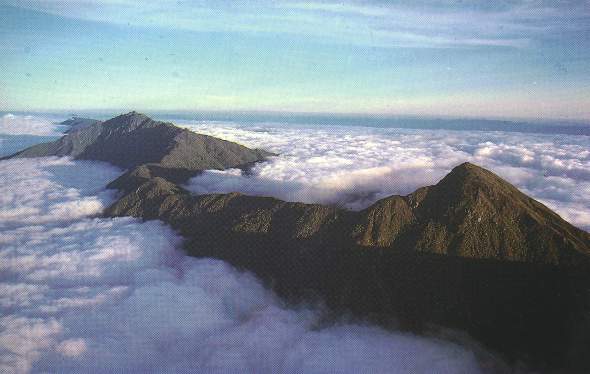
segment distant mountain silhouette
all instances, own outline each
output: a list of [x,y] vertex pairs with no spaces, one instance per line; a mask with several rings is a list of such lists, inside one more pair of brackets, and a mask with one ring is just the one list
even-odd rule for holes
[[91,126],[97,123],[100,123],[101,121],[93,119],[78,117],[73,117],[58,124],[63,126],[67,126],[70,127],[64,132],[67,133],[87,127]]
[[238,193],[194,195],[180,186],[200,170],[245,167],[272,154],[185,130],[134,112],[69,133],[58,141],[28,148],[11,157],[62,155],[110,162],[129,170],[108,185],[120,191],[120,198],[103,213],[108,217],[128,216],[163,220],[187,238],[185,248],[190,255],[216,257],[255,273],[288,302],[322,300],[336,316],[350,314],[386,325],[418,331],[433,329],[432,324],[461,329],[511,360],[523,360],[537,369],[590,371],[590,259],[590,234],[571,225],[545,206],[524,194],[494,173],[469,163],[460,164],[434,186],[423,187],[406,196],[390,196],[359,212],[324,205],[287,202],[268,197],[247,196]]

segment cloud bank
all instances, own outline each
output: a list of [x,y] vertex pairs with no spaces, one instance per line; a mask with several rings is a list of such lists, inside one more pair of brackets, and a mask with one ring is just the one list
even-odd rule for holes
[[49,136],[60,136],[63,132],[63,126],[56,125],[54,121],[43,117],[28,115],[16,115],[8,113],[1,116],[0,119],[0,134],[11,135],[26,135]]
[[375,327],[344,322],[325,326],[320,322],[321,314],[309,306],[289,310],[251,274],[241,272],[218,260],[188,258],[179,250],[182,241],[170,228],[158,221],[141,222],[131,218],[106,219],[93,217],[112,201],[113,196],[103,191],[104,184],[122,171],[102,163],[73,161],[64,157],[0,161],[0,299],[0,371],[4,373],[57,372],[137,372],[198,373],[202,372],[255,373],[347,372],[478,373],[487,354],[445,340],[385,331]]
[[267,162],[256,165],[248,175],[237,170],[209,171],[192,179],[187,187],[196,193],[239,191],[249,194],[272,196],[290,201],[315,202],[340,205],[352,209],[363,209],[378,199],[394,194],[406,195],[420,187],[436,183],[455,166],[465,161],[469,161],[494,171],[524,192],[554,209],[565,219],[583,229],[590,230],[590,137],[582,136],[475,131],[421,130],[385,128],[343,127],[320,125],[299,126],[271,123],[251,125],[217,122],[184,122],[184,126],[200,132],[251,146],[264,148],[280,154]]

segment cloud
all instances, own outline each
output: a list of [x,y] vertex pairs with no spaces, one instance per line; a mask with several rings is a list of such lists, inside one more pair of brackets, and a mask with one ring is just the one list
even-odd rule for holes
[[63,330],[63,326],[53,318],[46,319],[22,317],[14,315],[8,315],[0,318],[0,370],[4,373],[26,373],[30,371],[33,362],[40,357],[42,351],[51,347],[56,343],[56,338]]
[[[104,184],[122,171],[102,163],[50,158],[0,161],[0,195],[4,199],[0,205],[0,306],[0,371],[7,373],[45,372],[110,372],[115,368],[122,372],[166,372],[170,373],[225,372],[288,373],[337,371],[342,372],[408,372],[479,373],[482,359],[496,361],[481,349],[441,339],[383,330],[373,326],[342,322],[327,326],[321,325],[321,311],[310,306],[302,306],[296,310],[287,308],[251,274],[239,271],[220,260],[188,258],[180,249],[182,239],[159,220],[144,222],[131,218],[92,218],[114,198],[103,192]],[[318,158],[311,163],[323,163]]]
[[62,341],[56,348],[56,351],[67,357],[77,357],[83,354],[87,349],[86,341],[83,339],[70,339]]
[[[102,163],[52,158],[1,161],[0,171],[0,372],[104,372],[115,366],[124,372],[325,372],[331,370],[342,372],[479,372],[485,360],[501,366],[491,355],[472,345],[384,330],[373,326],[344,322],[322,326],[321,311],[311,305],[289,310],[253,276],[218,260],[187,258],[179,249],[183,241],[170,228],[158,221],[141,222],[131,218],[106,219],[93,217],[115,198],[102,188],[122,171]],[[239,191],[300,201],[333,203],[359,210],[384,195],[404,194],[437,181],[458,163],[468,160],[491,169],[581,227],[590,228],[590,137],[580,136],[473,131],[423,130],[305,125],[215,123],[184,123],[186,127],[255,147],[262,147],[281,154],[255,167],[248,176],[237,170],[209,171],[189,182],[195,192]]]
[[134,1],[95,1],[79,0],[64,2],[52,2],[41,0],[21,0],[12,4],[64,16],[118,24],[155,25],[168,28],[207,31],[296,34],[339,43],[391,47],[395,46],[440,48],[484,46],[523,47],[529,45],[531,40],[557,35],[556,31],[587,30],[586,21],[589,15],[584,2],[562,3],[536,1],[503,3],[490,6],[489,2],[444,2],[407,2],[380,2],[372,3],[357,1],[288,1],[271,3],[260,1],[237,2],[169,1],[148,4]]
[[22,159],[15,159],[3,161],[0,170],[0,204],[0,228],[5,228],[25,223],[34,224],[57,221],[70,221],[86,216],[99,214],[112,199],[114,195],[114,191],[103,191],[105,184],[112,180],[121,173],[120,169],[103,163],[84,161],[73,161],[68,158],[52,158]]
[[247,175],[238,170],[208,171],[192,179],[187,187],[195,193],[240,191],[249,194],[272,196],[291,201],[313,202],[339,204],[352,209],[361,209],[381,198],[394,194],[405,195],[420,187],[436,183],[455,166],[467,160],[490,169],[506,179],[527,194],[545,203],[575,225],[590,231],[590,137],[586,136],[517,133],[494,131],[479,131],[421,130],[386,128],[344,127],[321,125],[285,125],[273,123],[247,125],[228,122],[183,122],[183,125],[196,131],[255,147],[260,147],[281,154],[264,163],[258,164]]
[[62,134],[63,130],[63,126],[59,126],[53,121],[43,117],[27,115],[16,115],[8,113],[1,116],[0,119],[0,134],[7,135],[25,135],[23,134],[42,136],[57,136]]

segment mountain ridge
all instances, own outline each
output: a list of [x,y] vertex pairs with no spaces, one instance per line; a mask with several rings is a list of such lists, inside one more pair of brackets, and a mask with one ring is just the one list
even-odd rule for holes
[[[352,212],[316,204],[289,203],[276,199],[232,194],[227,195],[233,198],[238,196],[244,201],[242,205],[251,207],[249,211],[229,212],[232,222],[239,221],[241,213],[251,220],[272,219],[279,209],[271,210],[256,206],[259,202],[263,207],[271,199],[275,207],[279,206],[307,210],[315,206],[317,216],[298,216],[293,223],[293,230],[298,224],[322,235],[321,229],[315,226],[329,210],[340,217],[347,216],[347,220],[339,222],[344,240],[363,247],[380,247],[406,251],[411,248],[418,252],[451,255],[470,258],[491,259],[560,265],[574,265],[587,262],[590,257],[590,234],[571,225],[542,204],[532,199],[493,173],[470,163],[463,163],[455,168],[436,185],[421,188],[406,196],[394,195],[378,201],[362,211]],[[107,215],[130,215],[154,220],[158,215],[144,215],[143,210],[163,212],[167,210],[138,192],[150,190],[144,184],[157,177],[158,187],[165,186],[164,181],[174,184],[165,174],[165,169],[160,169],[157,174],[147,170],[142,176],[134,172],[123,175],[108,185],[125,192],[119,200],[105,211]],[[175,192],[187,199],[194,199],[189,192],[179,187]],[[151,193],[169,204],[175,197]],[[173,188],[167,185],[164,191]],[[295,239],[299,235],[289,234]]]
[[111,162],[128,170],[107,186],[119,191],[118,199],[103,211],[105,217],[135,216],[145,220],[160,219],[184,236],[186,254],[199,257],[216,257],[257,275],[287,302],[297,303],[320,299],[335,316],[348,315],[420,333],[433,324],[463,330],[509,360],[522,360],[540,370],[568,370],[583,372],[590,368],[590,280],[590,234],[571,225],[545,206],[526,195],[494,173],[470,163],[460,164],[435,185],[423,187],[406,196],[389,196],[360,211],[350,211],[331,206],[282,201],[271,197],[249,196],[238,193],[193,195],[181,185],[204,169],[247,168],[273,154],[188,131],[134,112],[70,132],[57,141],[29,148],[9,157],[32,157],[51,154]]
[[[585,353],[590,347],[590,261],[590,234],[574,227],[491,172],[466,162],[456,167],[436,185],[421,188],[409,195],[388,197],[361,211],[356,212],[323,205],[281,201],[271,197],[250,196],[238,193],[194,195],[177,184],[158,176],[143,180],[126,181],[130,176],[121,177],[110,186],[124,185],[120,199],[103,212],[107,217],[134,216],[147,220],[159,219],[171,225],[186,239],[185,249],[190,256],[215,257],[256,274],[287,301],[296,303],[319,299],[336,315],[349,314],[384,325],[421,332],[434,324],[463,330],[509,360],[523,360],[537,369],[582,371],[590,369],[590,361]],[[486,251],[469,252],[477,242],[496,246]],[[513,221],[508,233],[493,227]],[[449,201],[432,203],[450,190]],[[538,215],[555,222],[548,226]],[[502,249],[504,245],[516,245],[512,250]],[[504,217],[513,208],[515,213]]]
[[158,164],[170,168],[182,168],[196,172],[208,169],[221,169],[240,166],[263,160],[274,154],[261,150],[250,149],[238,144],[209,136],[195,133],[166,122],[156,121],[141,113],[130,112],[108,120],[73,130],[54,142],[39,144],[2,159],[50,156],[68,156],[78,159],[104,161],[126,169],[131,169],[144,164]]

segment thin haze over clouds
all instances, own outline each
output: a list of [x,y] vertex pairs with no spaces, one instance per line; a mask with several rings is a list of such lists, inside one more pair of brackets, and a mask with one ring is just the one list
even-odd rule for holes
[[[336,371],[355,373],[363,371],[378,373],[403,372],[480,373],[480,361],[503,365],[473,343],[466,346],[441,339],[387,331],[371,326],[343,322],[327,326],[322,325],[320,313],[311,307],[288,309],[254,277],[217,260],[186,257],[180,250],[181,240],[170,228],[158,221],[141,222],[131,218],[91,218],[112,201],[113,195],[103,191],[104,185],[121,171],[105,164],[60,158],[0,160],[0,195],[5,199],[0,206],[0,362],[2,373],[53,372],[112,372],[113,368],[125,372],[157,372],[180,373],[219,372],[291,373]],[[468,342],[457,336],[456,341]]]

